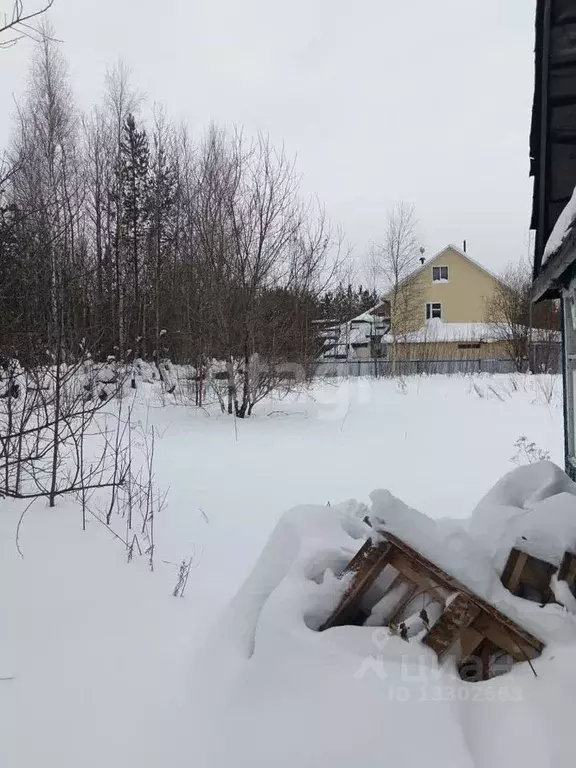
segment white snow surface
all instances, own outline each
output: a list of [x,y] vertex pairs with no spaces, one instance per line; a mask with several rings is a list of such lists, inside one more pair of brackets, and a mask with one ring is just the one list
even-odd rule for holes
[[576,188],[569,201],[558,218],[545,246],[542,266],[545,266],[546,262],[559,250],[569,233],[572,229],[576,218]]
[[[424,699],[399,702],[395,695],[415,694],[421,682],[404,687],[403,677],[424,678],[436,668],[433,655],[373,627],[345,627],[321,633],[314,631],[336,605],[346,583],[335,581],[331,569],[341,569],[359,544],[357,522],[351,528],[346,505],[339,507],[299,507],[286,514],[276,528],[255,567],[197,660],[202,687],[210,687],[212,693],[202,717],[203,747],[207,765],[219,766],[329,766],[340,768],[359,762],[368,768],[386,763],[414,766],[423,758],[424,743],[430,765],[463,768],[473,765],[462,730],[455,727],[457,715],[452,702],[442,701],[432,704]],[[422,739],[407,738],[415,730]]]
[[521,466],[500,480],[479,503],[470,517],[469,533],[480,541],[494,559],[497,569],[502,572],[510,549],[514,547],[558,566],[566,549],[576,550],[576,485],[551,461],[543,461],[533,465]]
[[512,548],[517,548],[558,567],[566,550],[576,551],[576,485],[551,461],[542,461],[531,465],[519,467],[504,476],[481,501],[465,524],[451,520],[434,520],[410,508],[387,491],[373,491],[370,519],[376,531],[395,533],[466,586],[545,642],[576,642],[576,617],[555,604],[541,608],[533,603],[514,597],[501,584],[500,577]]
[[[472,342],[491,343],[499,341],[508,337],[510,333],[510,329],[503,325],[495,323],[465,323],[445,322],[437,318],[433,318],[425,323],[419,330],[401,335],[401,340],[405,343],[425,343]],[[537,329],[532,329],[531,333],[534,341],[543,340],[553,338],[559,342],[561,338],[560,332],[554,333]],[[383,336],[383,343],[393,343],[394,337],[390,334]]]
[[[334,577],[370,530],[352,518],[355,501],[338,507],[299,507],[286,514],[277,526],[256,565],[197,658],[199,685],[211,691],[202,715],[202,748],[208,766],[327,766],[342,768],[356,762],[369,768],[388,764],[411,767],[416,765],[501,768],[516,765],[562,767],[573,751],[569,714],[576,697],[571,687],[576,680],[576,618],[557,606],[551,624],[566,623],[573,632],[546,649],[542,658],[534,662],[537,678],[527,664],[516,665],[511,673],[484,683],[462,683],[449,663],[439,667],[435,655],[412,638],[407,644],[381,627],[336,627],[321,633],[316,631],[336,605],[349,580],[336,581]],[[383,514],[390,525],[444,555],[444,567],[455,563],[450,545],[442,549],[438,535],[446,527],[414,512],[382,490],[372,494],[371,521],[382,523]],[[536,484],[552,467],[531,467]],[[522,478],[512,473],[507,482],[517,488]],[[541,628],[551,619],[539,606]],[[529,618],[535,605],[526,603]],[[465,553],[480,558],[478,551]]]
[[[510,469],[515,440],[524,433],[559,462],[562,456],[560,379],[532,376],[435,377],[379,381],[354,380],[320,385],[288,399],[262,402],[251,420],[235,422],[212,406],[195,410],[153,395],[158,383],[139,386],[133,419],[157,426],[156,473],[160,488],[170,488],[167,509],[156,517],[156,572],[150,573],[143,558],[126,565],[124,549],[92,519],[82,533],[78,506],[62,499],[54,510],[37,501],[23,517],[19,537],[23,560],[15,548],[15,532],[26,502],[0,500],[0,678],[0,766],[8,768],[159,768],[227,768],[234,766],[368,766],[385,764],[504,768],[514,765],[563,768],[572,762],[571,721],[576,689],[576,666],[571,615],[557,607],[553,612],[522,601],[522,622],[549,642],[545,655],[534,663],[538,679],[525,664],[489,683],[465,685],[414,641],[407,644],[374,626],[315,631],[337,602],[345,585],[335,577],[368,533],[361,519],[368,509],[356,503],[335,503],[354,496],[368,504],[374,487],[369,513],[437,554],[442,540],[451,554],[442,564],[479,589],[497,583],[498,568],[492,564],[496,538],[478,539],[502,506],[503,530],[512,539],[514,518],[553,514],[559,536],[569,532],[569,504],[574,496],[549,464],[508,479],[490,511],[485,504],[490,487]],[[181,560],[193,556],[194,563],[184,599],[171,597]],[[479,550],[464,574],[462,552],[470,553],[471,542]],[[477,500],[483,497],[472,522],[467,520]]]

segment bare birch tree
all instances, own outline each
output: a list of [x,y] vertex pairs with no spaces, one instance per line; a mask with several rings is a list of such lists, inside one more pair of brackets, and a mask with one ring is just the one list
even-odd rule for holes
[[389,212],[383,243],[374,246],[369,262],[370,271],[375,281],[379,275],[385,287],[385,297],[390,303],[392,347],[392,361],[394,365],[398,357],[398,346],[409,331],[415,330],[424,323],[424,311],[421,305],[421,293],[416,282],[409,278],[419,265],[418,258],[419,254],[416,233],[417,223],[413,206],[405,203],[399,203]]

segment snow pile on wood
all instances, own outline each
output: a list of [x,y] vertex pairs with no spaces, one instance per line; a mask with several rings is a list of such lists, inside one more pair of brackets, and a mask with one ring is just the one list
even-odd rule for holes
[[559,251],[563,243],[573,228],[576,217],[576,189],[575,189],[570,200],[563,210],[558,218],[546,244],[543,256],[543,266],[553,256]]
[[501,574],[511,548],[517,546],[529,554],[559,566],[565,550],[576,551],[576,486],[563,471],[550,461],[543,461],[533,465],[521,466],[501,479],[480,502],[473,512],[469,522],[469,534],[482,545],[494,562],[496,570]]
[[[278,524],[253,571],[214,630],[197,662],[196,685],[208,691],[200,721],[202,765],[262,766],[327,765],[337,768],[359,763],[365,768],[385,764],[500,768],[512,764],[561,766],[569,763],[572,753],[570,719],[576,691],[576,617],[558,603],[543,607],[510,595],[499,582],[504,552],[525,536],[529,550],[555,556],[576,543],[576,487],[549,461],[510,472],[479,504],[468,527],[454,521],[429,519],[384,491],[373,492],[371,509],[352,501],[336,507],[305,506],[290,511]],[[528,664],[517,664],[510,673],[486,682],[463,683],[449,661],[439,666],[435,654],[416,641],[405,642],[371,620],[364,626],[343,626],[317,632],[338,604],[351,581],[337,576],[373,530],[366,519],[380,530],[393,532],[526,628],[535,631],[548,644],[542,657],[533,662],[536,677]]]

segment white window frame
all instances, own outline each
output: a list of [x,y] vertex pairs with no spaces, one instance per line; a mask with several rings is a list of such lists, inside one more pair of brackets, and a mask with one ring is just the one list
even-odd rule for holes
[[[426,302],[425,311],[425,316],[426,322],[433,319],[437,319],[442,320],[443,313],[442,304],[441,302]],[[440,314],[438,318],[435,318],[433,314],[433,307],[436,306],[440,308]],[[430,309],[430,313],[429,311],[428,307]]]
[[[436,283],[445,283],[449,282],[449,269],[448,265],[443,265],[439,266],[432,266],[432,281]],[[441,277],[437,278],[434,277],[434,270],[440,270],[440,274],[442,269],[445,269],[447,277],[445,278]]]

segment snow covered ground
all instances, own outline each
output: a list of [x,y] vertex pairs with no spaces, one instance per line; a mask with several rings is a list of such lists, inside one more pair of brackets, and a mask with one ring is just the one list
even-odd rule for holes
[[[350,497],[366,503],[373,489],[383,487],[429,517],[467,517],[481,497],[510,469],[543,451],[560,464],[562,453],[560,380],[552,377],[428,377],[391,381],[356,380],[321,384],[295,398],[261,403],[252,420],[236,421],[217,412],[140,402],[134,417],[151,419],[158,429],[156,470],[159,486],[169,488],[168,505],[156,525],[157,569],[151,574],[142,559],[126,565],[124,551],[96,521],[82,534],[78,509],[64,502],[54,511],[37,502],[25,516],[20,533],[21,559],[13,537],[22,506],[16,502],[0,501],[0,764],[9,768],[101,768],[174,766],[323,765],[316,749],[326,740],[308,738],[320,728],[326,739],[349,725],[348,751],[342,754],[342,765],[348,765],[362,742],[399,765],[414,765],[419,758],[433,765],[498,766],[500,731],[496,728],[503,703],[493,702],[476,729],[474,713],[447,700],[420,702],[415,721],[408,708],[386,698],[394,688],[371,676],[367,701],[383,710],[377,718],[362,706],[355,717],[340,687],[344,674],[356,681],[357,657],[341,648],[290,635],[290,623],[263,622],[264,651],[250,673],[268,684],[248,688],[245,669],[233,659],[239,636],[288,569],[299,540],[292,533],[266,555],[277,569],[275,584],[254,576],[229,610],[227,606],[256,561],[281,514],[303,503],[327,509]],[[550,735],[533,734],[528,765],[560,765],[561,748],[553,754],[542,740]],[[532,697],[517,708],[516,733],[530,732],[539,716]],[[184,599],[171,597],[181,559],[194,558]],[[295,610],[290,595],[279,591],[270,616]],[[322,716],[323,706],[341,701],[340,722]],[[298,668],[298,644],[305,642],[312,664]],[[542,700],[558,695],[552,682],[559,673],[553,669]],[[277,760],[269,755],[270,737],[279,740]],[[423,735],[407,747],[410,727]]]

